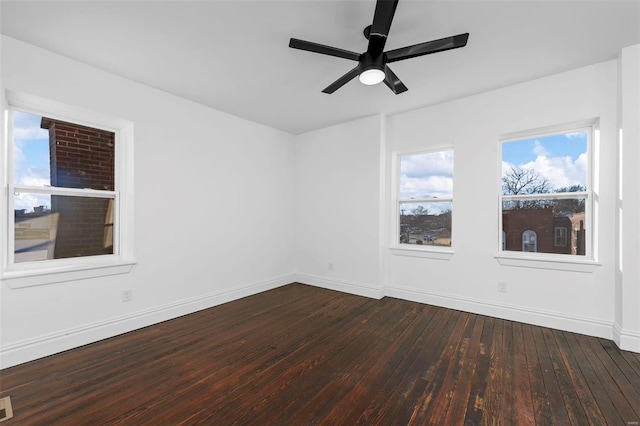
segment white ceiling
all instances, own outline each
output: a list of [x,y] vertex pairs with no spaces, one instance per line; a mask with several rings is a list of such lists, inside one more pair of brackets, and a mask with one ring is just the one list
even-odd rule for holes
[[400,0],[390,32],[386,50],[466,32],[470,33],[468,45],[463,48],[394,63],[390,66],[410,90],[396,96],[383,84],[371,87],[362,85],[355,79],[330,96],[320,91],[355,66],[355,62],[288,48],[289,37],[293,37],[359,52],[366,51],[367,42],[361,32],[373,19],[375,0],[329,1],[294,0],[286,1],[19,1],[1,0],[0,32],[4,34],[142,83],[241,117],[295,134],[379,113],[393,114],[616,58],[621,48],[640,42],[640,1],[523,1],[430,1]]

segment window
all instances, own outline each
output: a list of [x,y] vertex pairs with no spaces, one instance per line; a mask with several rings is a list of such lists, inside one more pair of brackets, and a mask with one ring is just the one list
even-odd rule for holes
[[[130,151],[131,123],[106,118],[48,101],[26,96],[8,94],[7,125],[7,195],[5,201],[8,234],[6,256],[3,262],[2,279],[9,281],[21,282],[26,286],[79,278],[67,275],[76,270],[103,269],[95,274],[84,272],[83,276],[109,275],[123,271],[104,266],[132,265],[130,232],[131,208],[122,195],[131,187],[131,177],[124,179],[127,163],[125,158]],[[64,275],[46,278],[48,272]],[[20,280],[34,275],[41,278]]]
[[522,233],[522,252],[537,252],[537,235],[535,231],[527,230]]
[[398,227],[397,232],[397,243],[404,245],[415,245],[434,248],[451,246],[452,225],[453,187],[453,150],[446,150],[399,156],[399,188],[397,206]]
[[114,205],[118,203],[118,193],[114,190],[115,132],[53,119],[13,109],[13,196],[10,204],[14,213],[13,263],[18,263],[87,256],[110,255],[114,253]]
[[[501,194],[500,199],[502,252],[516,251],[579,256],[591,256],[590,240],[592,197],[590,181],[592,126],[582,126],[554,132],[534,133],[517,138],[501,141]],[[569,229],[576,231],[575,244],[569,244]]]
[[567,245],[567,228],[565,227],[556,227],[555,230],[555,246],[558,247],[566,247]]

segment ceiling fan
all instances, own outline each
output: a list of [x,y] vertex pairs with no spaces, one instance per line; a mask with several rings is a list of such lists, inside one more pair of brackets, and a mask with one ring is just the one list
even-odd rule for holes
[[357,61],[358,65],[323,90],[324,93],[331,94],[357,76],[363,84],[372,85],[384,82],[396,95],[409,90],[389,67],[388,63],[462,47],[467,44],[469,33],[462,34],[417,44],[384,52],[384,48],[395,12],[399,0],[377,0],[374,16],[373,24],[366,27],[363,32],[365,37],[369,42],[367,51],[361,54],[342,49],[294,38],[290,39],[289,47],[293,48]]

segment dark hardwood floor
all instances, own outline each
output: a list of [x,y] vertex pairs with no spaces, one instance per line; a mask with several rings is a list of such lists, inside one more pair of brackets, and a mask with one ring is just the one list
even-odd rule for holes
[[515,424],[562,425],[637,425],[640,420],[640,355],[619,350],[611,341],[390,298],[379,301],[298,284],[293,284],[2,371],[0,375],[0,397],[11,396],[15,416],[5,425],[246,425],[370,424],[391,425],[463,425]]

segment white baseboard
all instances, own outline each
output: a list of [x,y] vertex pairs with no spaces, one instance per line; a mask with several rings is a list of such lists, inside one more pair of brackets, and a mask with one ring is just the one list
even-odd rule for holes
[[485,300],[460,297],[434,292],[391,286],[386,288],[385,295],[392,297],[478,314],[524,323],[567,331],[609,339],[613,339],[613,324],[599,319],[568,315],[556,312],[533,309],[515,305],[501,304]]
[[618,323],[614,323],[613,328],[613,339],[614,341],[620,349],[635,352],[640,354],[640,332],[626,329],[622,328]]
[[393,286],[383,288],[353,281],[339,280],[308,274],[283,274],[266,280],[246,284],[234,289],[212,293],[110,319],[7,345],[0,349],[0,368],[6,368],[121,334],[171,319],[295,282],[376,299],[386,296],[520,322],[579,333],[613,340],[622,349],[640,353],[640,332],[622,329],[619,325],[592,318],[566,315],[562,313],[532,309],[520,306],[501,304],[484,300],[459,297],[451,295]]
[[391,286],[380,288],[371,285],[343,280],[339,280],[308,274],[299,273],[294,275],[297,282],[337,291],[378,299],[387,296],[452,309],[540,326],[563,330],[598,337],[615,340],[621,349],[639,352],[638,347],[640,340],[640,334],[619,332],[620,340],[614,339],[614,327],[613,323],[594,318],[571,315],[550,311],[533,309],[521,306],[496,303],[492,301],[460,297],[448,294],[405,288],[398,286]]
[[294,275],[295,281],[300,283],[337,291],[376,299],[380,299],[385,296],[383,288],[370,285],[358,282],[329,278],[310,274],[298,273]]
[[101,340],[171,319],[272,289],[295,282],[295,274],[284,275],[243,285],[234,289],[211,293],[191,298],[99,322],[93,323],[22,341],[4,346],[0,350],[0,368],[6,368]]

